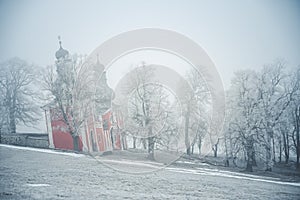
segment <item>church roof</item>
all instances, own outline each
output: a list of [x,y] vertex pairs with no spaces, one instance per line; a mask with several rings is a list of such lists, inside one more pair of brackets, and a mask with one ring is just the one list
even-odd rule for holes
[[62,58],[66,57],[69,53],[68,51],[62,48],[62,43],[60,39],[60,36],[59,39],[59,43],[60,47],[58,51],[56,51],[55,56],[58,61],[61,57]]

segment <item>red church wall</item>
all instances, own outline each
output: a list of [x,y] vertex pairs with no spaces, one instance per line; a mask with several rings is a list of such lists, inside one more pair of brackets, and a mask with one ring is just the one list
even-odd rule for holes
[[114,148],[120,150],[121,150],[121,139],[119,134],[117,135],[116,135],[115,139]]
[[108,110],[102,117],[103,125],[103,129],[104,135],[106,139],[109,142],[105,145],[107,145],[107,148],[113,150],[114,148],[112,144],[113,144],[111,133],[112,125],[112,114],[111,110]]
[[105,148],[103,144],[103,140],[102,135],[103,135],[102,130],[102,128],[96,128],[97,143],[99,151],[103,152],[104,150],[105,152]]
[[122,124],[122,118],[120,114],[116,112],[111,112],[111,110],[110,110],[104,114],[102,118],[103,118],[103,124],[104,130],[108,139],[109,142],[110,140],[110,148],[117,150],[122,150],[122,146],[121,137],[120,127],[124,124]]
[[[62,119],[62,117],[60,116],[58,111],[54,109],[51,109],[50,113],[51,119],[51,123],[53,139],[54,147],[58,149],[74,150],[72,149],[74,149],[73,140],[73,139],[70,133],[68,132],[67,127],[67,126]],[[79,150],[82,151],[82,146],[83,146],[81,137],[79,137]]]
[[[84,129],[85,133],[80,133],[85,135],[85,142],[86,146],[85,149],[90,152],[94,152],[101,151],[99,152],[111,151],[115,149],[121,150],[124,145],[124,142],[122,142],[122,139],[120,127],[122,119],[116,113],[112,113],[109,109],[102,117],[101,122],[93,117],[93,115],[86,120]],[[51,123],[53,142],[55,148],[60,149],[74,150],[73,142],[73,139],[71,135],[68,131],[67,126],[64,122],[60,113],[58,109],[52,108],[50,110]],[[82,138],[80,134],[79,141],[79,148],[81,152],[83,148]],[[114,114],[116,114],[116,118],[112,119]]]
[[90,117],[86,132],[87,143],[89,147],[89,151],[98,151],[102,152],[111,150],[110,145],[110,141],[107,135],[106,131],[103,131],[103,127],[101,122],[92,117]]

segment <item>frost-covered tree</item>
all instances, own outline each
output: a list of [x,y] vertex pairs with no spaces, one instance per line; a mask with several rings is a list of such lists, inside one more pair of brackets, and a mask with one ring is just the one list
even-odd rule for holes
[[2,131],[4,131],[3,129],[5,128],[4,125],[5,124],[7,123],[7,118],[8,114],[6,104],[5,106],[6,102],[5,103],[6,97],[5,98],[6,93],[6,89],[1,83],[0,85],[0,142],[1,140],[1,135]]
[[209,115],[211,107],[211,95],[205,82],[200,73],[195,69],[193,69],[187,73],[187,81],[189,85],[178,83],[180,84],[178,88],[178,93],[181,97],[182,101],[182,107],[184,122],[184,129],[186,152],[189,156],[193,151],[195,143],[198,143],[199,153],[201,152],[202,139],[208,131],[209,125],[209,121],[210,117]]
[[225,143],[226,155],[234,159],[240,151],[244,150],[247,163],[247,170],[252,172],[252,166],[256,164],[256,155],[265,155],[264,159],[267,171],[271,171],[273,165],[276,160],[276,154],[279,153],[279,159],[281,162],[281,155],[283,151],[287,163],[288,161],[292,139],[297,150],[297,119],[299,102],[299,74],[294,72],[292,76],[286,73],[283,62],[279,61],[265,67],[259,72],[247,70],[239,71],[232,80],[232,84],[227,94],[227,103],[225,130]]
[[297,169],[300,169],[300,165],[299,161],[300,157],[300,66],[298,66],[291,76],[290,81],[290,85],[291,102],[289,106],[287,114],[288,118],[287,120],[291,126],[292,128],[292,137],[291,135],[293,145],[296,155],[296,165]]
[[164,119],[164,124],[160,132],[160,134],[156,135],[156,148],[161,150],[174,151],[178,151],[179,146],[180,124],[180,111],[179,106],[177,101],[173,102],[168,101],[170,105],[168,105],[168,104],[164,106],[166,110],[167,115]]
[[91,63],[87,61],[84,57],[80,57],[76,55],[70,56],[68,52],[61,48],[56,54],[57,59],[56,64],[56,71],[53,66],[49,66],[43,75],[44,85],[44,89],[48,92],[47,99],[52,102],[57,112],[61,117],[73,139],[73,144],[74,150],[79,151],[79,135],[85,120],[88,118],[91,112],[94,99],[95,85],[95,75]]
[[34,83],[36,80],[36,75],[35,70],[33,65],[30,65],[23,60],[17,58],[13,58],[0,64],[0,106],[1,104],[0,113],[0,133],[6,131],[4,132],[16,133],[17,125],[21,123],[27,126],[33,125],[39,120],[38,113],[39,108],[37,104],[37,94],[34,90]]
[[259,74],[259,81],[257,87],[259,94],[260,112],[261,123],[263,130],[264,134],[260,134],[259,138],[264,146],[266,155],[265,159],[266,163],[266,170],[271,172],[273,164],[276,160],[276,152],[275,150],[276,146],[275,141],[277,136],[276,127],[280,126],[280,122],[284,116],[283,114],[289,105],[291,101],[292,93],[295,91],[286,91],[284,87],[284,83],[286,82],[287,76],[284,70],[284,64],[281,60],[274,63],[265,66]]
[[198,118],[194,118],[191,126],[191,130],[194,134],[194,139],[192,140],[191,147],[191,154],[195,153],[194,152],[194,145],[196,145],[198,149],[199,156],[201,156],[201,149],[203,144],[203,140],[205,136],[207,133],[208,129],[208,125],[207,121],[200,118],[200,117]]
[[227,129],[226,131],[230,132],[231,148],[235,147],[236,151],[241,149],[234,146],[242,147],[246,154],[246,163],[247,161],[246,170],[249,171],[253,171],[252,167],[254,163],[255,159],[255,145],[257,142],[257,134],[261,123],[259,117],[260,112],[259,107],[259,98],[258,93],[255,87],[256,87],[258,81],[257,79],[257,75],[254,71],[247,70],[241,71],[235,73],[230,90],[228,91],[227,102],[229,103],[227,106],[227,112],[230,116],[230,120],[228,120],[226,125]]
[[131,134],[134,138],[134,143],[137,137],[141,141],[144,147],[148,152],[148,157],[151,161],[155,159],[155,150],[158,146],[161,148],[168,148],[168,137],[175,133],[176,127],[169,119],[171,118],[172,104],[168,93],[164,87],[155,80],[154,71],[155,69],[150,65],[148,66],[144,64],[136,68],[131,72],[131,76],[126,84],[130,91],[126,91],[129,96],[127,104],[122,105],[127,109],[125,116],[126,132]]

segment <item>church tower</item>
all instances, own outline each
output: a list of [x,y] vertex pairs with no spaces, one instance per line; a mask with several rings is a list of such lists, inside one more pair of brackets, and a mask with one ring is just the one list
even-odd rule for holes
[[55,83],[59,89],[62,95],[62,99],[64,100],[68,100],[69,96],[70,96],[72,91],[70,90],[73,88],[72,84],[74,84],[75,75],[74,68],[74,64],[69,54],[69,52],[62,47],[62,42],[60,36],[58,36],[59,44],[59,49],[57,50],[55,54],[56,60],[55,62],[56,66],[57,78],[55,82]]
[[97,62],[95,66],[94,71],[96,78],[96,83],[95,81],[96,87],[95,99],[96,109],[97,115],[101,115],[103,114],[111,108],[111,104],[113,97],[113,91],[109,86],[107,82],[106,72],[103,65],[101,64],[99,60],[99,56],[97,56]]

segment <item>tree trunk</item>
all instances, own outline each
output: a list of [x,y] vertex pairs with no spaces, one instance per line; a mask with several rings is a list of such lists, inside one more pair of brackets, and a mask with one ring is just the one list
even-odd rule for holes
[[133,149],[136,149],[136,139],[138,138],[134,137],[133,138]]
[[154,151],[155,139],[152,135],[152,128],[150,125],[148,133],[148,159],[151,160],[155,160],[154,155]]
[[115,145],[114,136],[114,130],[115,129],[111,128],[110,133],[111,141],[112,149],[115,149]]
[[273,157],[273,162],[276,163],[276,157],[275,144],[275,140],[273,136],[272,139],[272,143]]
[[251,147],[247,147],[250,149],[247,149],[247,160],[246,171],[251,172],[253,172],[253,167],[252,152]]
[[186,148],[186,153],[187,155],[191,155],[191,148],[189,147]]
[[288,150],[285,151],[285,163],[287,164],[289,161],[289,148],[288,146]]
[[16,115],[15,117],[16,109],[16,98],[14,94],[11,100],[9,108],[9,123],[10,133],[15,134],[16,132]]
[[122,148],[122,150],[126,150],[128,146],[127,143],[126,136],[123,131],[121,134]]
[[236,168],[237,166],[236,161],[237,157],[235,155],[232,160],[233,162],[233,164]]
[[272,146],[271,144],[272,140],[273,132],[272,130],[268,130],[267,133],[267,143],[265,148],[266,152],[266,171],[272,171],[272,159],[271,146]]
[[75,151],[79,151],[79,137],[77,134],[76,136],[72,136],[73,140],[73,150]]
[[191,149],[190,149],[191,147],[189,139],[189,123],[190,113],[190,109],[188,105],[188,109],[187,112],[185,116],[185,141],[186,151],[187,155],[191,155]]
[[148,159],[151,160],[155,160],[154,155],[154,143],[155,145],[154,137],[149,137],[148,140]]
[[229,159],[228,156],[229,158],[228,154],[227,141],[226,133],[224,136],[225,151],[225,167],[229,167]]
[[252,160],[251,162],[250,159],[247,159],[247,162],[246,171],[251,172],[253,172]]
[[214,157],[217,157],[218,145],[216,143],[215,146],[213,150],[214,150]]
[[199,156],[201,156],[201,152],[202,142],[201,136],[200,138],[199,136],[198,145]]
[[15,134],[16,132],[16,121],[14,116],[15,115],[10,113],[10,133]]
[[300,153],[300,106],[297,106],[295,111],[296,121],[296,145],[297,143],[296,148],[296,154],[297,158],[296,163],[296,167],[299,171],[300,167],[299,161]]
[[253,157],[254,153],[253,155],[254,149],[254,142],[252,138],[251,138],[247,140],[246,143],[246,148],[247,160],[246,171],[251,172],[253,172]]
[[279,163],[283,162],[282,161],[282,142],[280,138],[279,143]]
[[194,152],[194,142],[191,146],[191,153],[193,156]]
[[289,140],[288,135],[284,132],[282,132],[283,140],[283,147],[285,159],[285,163],[287,164],[289,160]]
[[225,167],[229,167],[229,160],[227,156],[225,162]]
[[142,139],[142,144],[144,149],[146,150],[147,148],[147,142],[146,138],[142,138],[141,141]]
[[218,147],[219,142],[219,138],[218,137],[217,143],[213,145],[213,148],[212,149],[214,153],[214,157],[217,157]]
[[271,159],[272,161],[271,156],[271,148],[269,147],[267,147],[265,148],[266,152],[266,171],[272,171],[272,168]]
[[256,167],[257,166],[256,157],[255,150],[253,146],[252,155],[251,154],[252,158],[252,165]]

